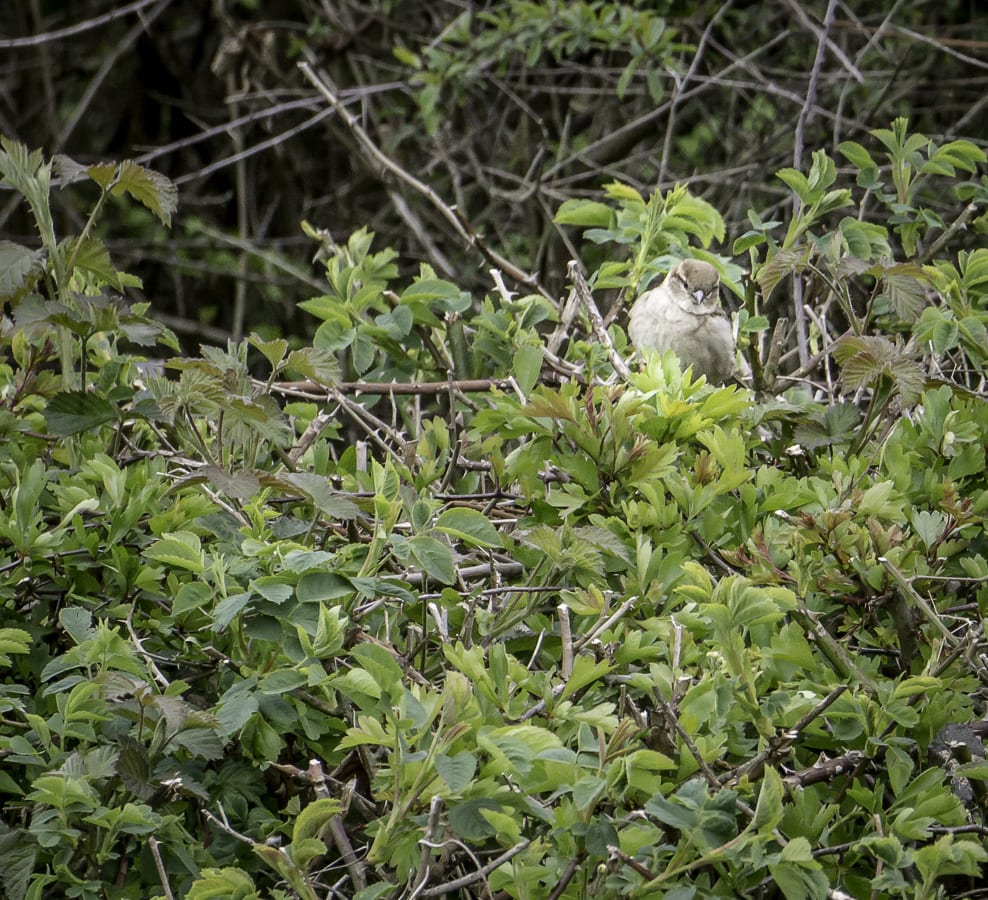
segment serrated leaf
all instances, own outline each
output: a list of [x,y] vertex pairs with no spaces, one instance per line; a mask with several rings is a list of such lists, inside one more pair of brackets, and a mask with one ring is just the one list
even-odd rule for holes
[[263,340],[257,333],[252,333],[248,338],[248,343],[261,352],[273,368],[277,368],[284,358],[288,350],[288,341],[284,339],[275,339],[267,341]]
[[40,849],[38,842],[29,838],[27,830],[19,828],[11,828],[0,833],[0,855],[2,855],[3,863],[0,875],[7,900],[25,900],[28,894],[29,885],[36,870],[36,864]]
[[353,501],[333,489],[328,479],[324,476],[313,473],[285,473],[275,476],[259,474],[259,482],[266,487],[271,487],[284,492],[299,492],[318,510],[329,518],[340,519],[351,519],[359,515],[359,509]]
[[102,242],[94,238],[71,239],[66,248],[66,258],[71,260],[73,268],[88,274],[99,286],[108,285],[119,291],[124,290],[119,274],[113,266],[108,252]]
[[340,801],[330,798],[320,798],[308,804],[301,810],[296,818],[293,826],[292,839],[293,844],[300,841],[318,837],[332,817],[342,812],[342,805]]
[[209,464],[196,470],[196,480],[203,475],[212,485],[227,496],[242,500],[249,499],[257,494],[261,487],[260,481],[255,473],[248,471],[229,472],[220,466]]
[[71,391],[57,393],[50,400],[44,413],[48,430],[56,436],[65,437],[94,429],[120,418],[120,412],[113,403],[92,393],[81,391]]
[[932,340],[934,350],[938,353],[942,354],[947,352],[957,346],[959,339],[959,335],[960,331],[958,322],[954,319],[943,318],[933,327]]
[[30,634],[24,630],[13,628],[0,628],[0,665],[11,665],[11,660],[9,654],[27,654],[32,649],[33,641]]
[[338,383],[340,379],[340,366],[336,357],[328,348],[306,347],[291,352],[285,361],[284,370],[298,374],[312,381],[325,386],[332,386]]
[[33,275],[41,271],[45,257],[43,248],[32,250],[19,244],[8,241],[0,241],[0,300],[5,300],[30,287]]
[[883,278],[885,294],[897,315],[906,322],[914,322],[919,316],[926,302],[925,286],[930,282],[925,273],[919,265],[907,263],[893,266],[886,269]]
[[803,271],[808,263],[812,252],[811,245],[796,249],[781,249],[770,259],[756,271],[755,278],[761,289],[764,300],[768,300],[777,286],[784,277]]
[[[250,875],[242,869],[235,867],[226,867],[222,868],[203,868],[200,875],[189,887],[185,900],[261,900],[262,895],[258,892]],[[278,853],[275,848],[263,848]]]
[[883,376],[891,378],[896,390],[908,406],[917,401],[925,385],[925,373],[904,349],[883,336],[877,335],[857,335],[842,338],[834,344],[833,355],[842,368],[841,377],[846,388],[852,390],[876,384]]
[[172,181],[162,174],[144,167],[130,160],[126,160],[119,164],[116,180],[111,193],[126,192],[156,215],[163,224],[170,227],[172,214],[176,211],[178,194],[176,185]]

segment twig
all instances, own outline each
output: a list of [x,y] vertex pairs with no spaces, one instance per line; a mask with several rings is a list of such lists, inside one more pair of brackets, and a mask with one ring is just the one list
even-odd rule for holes
[[640,599],[636,596],[632,596],[627,600],[612,614],[605,620],[599,622],[594,626],[574,644],[574,652],[578,652],[601,633],[609,628],[626,614],[634,605]]
[[551,299],[551,295],[541,286],[536,275],[522,271],[507,259],[484,245],[474,232],[463,226],[463,221],[456,209],[446,204],[432,188],[404,169],[377,146],[357,120],[341,102],[338,97],[339,92],[329,75],[322,71],[317,74],[308,60],[298,64],[300,70],[306,78],[322,95],[330,105],[331,110],[337,112],[363,150],[384,170],[390,173],[428,200],[433,207],[451,224],[458,235],[470,245],[476,248],[490,263],[507,272],[512,278]]
[[[22,47],[36,46],[57,41],[63,38],[73,36],[102,26],[114,20],[139,11],[162,0],[135,0],[137,1],[104,14],[63,28],[30,36],[8,39],[0,39],[0,49],[12,49]],[[172,0],[163,0],[166,6]]]
[[337,814],[331,817],[327,823],[327,828],[350,876],[352,882],[356,890],[364,890],[367,886],[364,864],[354,851],[349,839],[341,816]]
[[826,659],[843,678],[853,678],[865,688],[873,698],[879,694],[877,687],[872,679],[855,665],[839,642],[833,637],[819,621],[816,614],[802,603],[791,615],[803,630],[809,640],[815,641]]
[[907,599],[912,601],[926,619],[940,632],[948,646],[952,648],[958,646],[959,640],[945,625],[938,614],[930,605],[912,586],[907,578],[897,568],[892,562],[885,557],[879,557],[879,561],[883,567]]
[[221,819],[207,809],[202,810],[204,817],[215,824],[223,831],[238,840],[253,847],[257,842],[251,838],[237,831],[230,825],[226,818],[226,814],[221,805],[218,806],[222,817]]
[[[404,462],[403,450],[408,442],[385,422],[359,404],[344,395],[337,389],[333,388],[330,393],[343,409],[347,411],[355,422],[363,428],[367,435],[387,453],[391,454],[397,461]],[[402,448],[401,453],[396,447]]]
[[668,162],[675,130],[677,110],[682,98],[682,92],[685,87],[692,79],[704,54],[705,49],[713,29],[725,12],[731,7],[733,0],[719,4],[717,11],[708,23],[701,37],[688,70],[681,80],[677,78],[672,98],[668,104],[669,108],[659,172],[656,183],[660,185],[665,181],[668,166]]
[[433,264],[448,278],[455,278],[458,272],[430,235],[430,231],[401,194],[393,189],[388,191],[388,195],[398,215],[408,227],[410,233],[424,248],[428,257],[432,260]]
[[489,862],[480,869],[452,881],[428,889],[422,892],[421,896],[429,897],[442,895],[467,886],[484,878],[500,866],[509,861],[528,847],[530,843],[529,839],[524,839],[502,854]]
[[552,891],[546,900],[557,900],[562,896],[583,860],[582,853],[581,855],[571,858]]
[[76,105],[70,118],[60,130],[58,136],[51,149],[52,154],[65,147],[70,136],[86,113],[104,81],[116,65],[121,55],[128,51],[141,34],[148,30],[152,22],[164,12],[172,0],[159,0],[161,5],[145,13],[123,38],[117,41],[101,63],[97,71],[90,80],[85,90]]
[[928,263],[954,236],[960,230],[966,227],[967,223],[978,209],[978,201],[972,200],[942,234],[931,244],[927,250],[920,254],[918,262],[923,263]]
[[325,428],[333,421],[333,417],[326,412],[319,412],[311,421],[296,443],[288,452],[287,456],[288,460],[293,466],[297,464],[305,453],[312,445]]
[[174,895],[170,887],[166,872],[160,852],[160,843],[154,836],[150,836],[148,843],[162,886],[166,900],[174,900]]
[[636,860],[618,847],[610,844],[607,848],[610,855],[614,858],[619,860],[627,865],[637,873],[649,881],[654,881],[658,876],[641,863]]
[[770,738],[765,749],[754,757],[719,779],[722,784],[729,785],[737,784],[743,778],[753,779],[760,777],[767,762],[780,756],[789,749],[809,724],[819,716],[849,688],[843,684],[837,687],[800,719],[796,725]]
[[219,160],[198,170],[174,179],[174,183],[179,186],[195,180],[204,178],[209,175],[241,160],[273,147],[282,145],[296,135],[312,127],[333,114],[334,109],[323,109],[318,112],[298,125],[277,134],[271,138],[254,145],[240,152]]
[[577,296],[588,315],[594,334],[599,342],[607,349],[608,356],[615,371],[622,379],[628,380],[631,374],[624,360],[616,350],[604,324],[603,319],[592,297],[589,287],[580,270],[579,264],[575,260],[571,260],[568,265],[567,272]]
[[560,603],[557,608],[559,617],[562,652],[560,667],[560,677],[567,682],[572,674],[574,658],[571,626],[568,605],[564,603]]
[[671,725],[683,741],[711,788],[720,789],[719,780],[705,759],[691,736],[680,723],[678,717],[673,709],[662,697],[657,690],[653,690],[652,694],[668,725]]
[[[797,119],[794,136],[793,168],[801,169],[804,143],[803,137],[805,124],[815,104],[816,91],[829,34],[836,6],[836,0],[828,0],[828,4],[819,38],[816,55],[810,75],[805,100]],[[793,304],[797,346],[801,367],[806,365],[808,353],[808,336],[805,312],[802,301],[802,283],[796,275],[793,275]],[[794,196],[793,215],[799,210],[799,200]]]
[[421,842],[422,846],[418,870],[410,881],[416,885],[407,900],[413,900],[425,887],[428,882],[430,875],[429,861],[431,856],[430,850],[436,841],[439,828],[441,811],[443,807],[443,802],[441,797],[437,795],[431,799],[425,839]]
[[783,777],[783,783],[793,787],[804,787],[818,782],[827,781],[856,769],[866,757],[859,751],[849,751],[849,752],[833,759],[827,759],[812,766]]
[[831,51],[852,78],[859,84],[865,84],[865,79],[855,63],[850,60],[837,43],[829,37],[829,32],[833,22],[835,3],[828,9],[822,28],[816,26],[797,0],[786,0],[788,6],[805,27],[816,34],[819,41]]

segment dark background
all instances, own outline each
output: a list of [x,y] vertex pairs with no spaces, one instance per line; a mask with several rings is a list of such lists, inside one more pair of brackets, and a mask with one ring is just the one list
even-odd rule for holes
[[[102,220],[116,265],[141,277],[154,311],[192,345],[252,331],[305,336],[314,324],[295,304],[321,291],[314,246],[299,229],[303,218],[341,240],[363,225],[379,234],[375,247],[394,246],[410,272],[423,260],[479,297],[490,288],[489,265],[425,199],[373,160],[297,67],[307,57],[328,74],[374,144],[405,171],[426,183],[495,249],[557,293],[564,289],[566,262],[578,249],[593,266],[592,249],[570,246],[551,218],[566,197],[599,197],[600,185],[618,178],[646,192],[685,180],[725,216],[729,242],[747,229],[747,209],[778,219],[792,195],[773,173],[786,165],[808,166],[812,150],[822,146],[842,165],[836,146],[847,138],[875,146],[867,132],[908,115],[911,129],[941,140],[965,137],[988,147],[988,19],[972,0],[875,4],[771,0],[761,3],[542,3],[358,0],[71,2],[8,2],[0,28],[0,133],[52,154],[62,152],[81,162],[133,157],[179,182],[179,210],[169,233],[131,203]],[[0,239],[24,240],[32,228],[25,209],[0,193]],[[88,209],[84,188],[56,192],[56,221],[75,232]],[[828,44],[817,61],[822,33]]]

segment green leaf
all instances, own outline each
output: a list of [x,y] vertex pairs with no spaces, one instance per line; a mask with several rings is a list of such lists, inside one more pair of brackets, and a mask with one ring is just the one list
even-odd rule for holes
[[844,141],[838,147],[839,151],[856,167],[860,170],[873,169],[877,169],[877,165],[872,158],[869,152],[859,143],[852,141]]
[[348,580],[341,576],[329,571],[313,571],[304,575],[299,581],[295,591],[296,597],[300,603],[309,603],[324,602],[344,599],[353,595],[354,589]]
[[261,694],[274,695],[288,693],[306,685],[307,679],[305,675],[299,671],[287,669],[280,669],[266,675],[260,679],[257,689]]
[[486,810],[493,812],[501,811],[501,806],[495,800],[484,797],[479,797],[456,803],[449,811],[449,826],[453,833],[463,840],[472,842],[483,841],[493,836],[496,831],[482,813]]
[[819,862],[812,857],[810,845],[806,838],[801,836],[793,839],[784,847],[777,862],[769,864],[769,870],[775,882],[787,900],[824,900],[828,895],[830,888],[830,881]]
[[488,518],[477,510],[465,507],[453,507],[446,510],[438,517],[435,528],[470,545],[486,548],[503,548],[502,538]]
[[614,668],[605,661],[595,661],[592,657],[581,655],[574,660],[573,670],[560,696],[560,700],[564,700],[589,685],[600,680]]
[[752,828],[762,834],[770,834],[777,827],[783,816],[783,800],[784,788],[781,777],[773,767],[766,767],[760,788],[754,816],[751,823]]
[[326,477],[313,473],[295,473],[289,472],[274,476],[266,474],[259,475],[261,485],[287,492],[299,492],[305,496],[317,510],[332,519],[353,519],[359,514],[359,509],[353,501],[333,489],[331,483]]
[[430,536],[419,534],[409,539],[407,543],[410,552],[414,560],[428,576],[444,584],[452,584],[455,580],[454,558],[452,551],[448,545]]
[[543,360],[543,349],[541,345],[526,345],[521,346],[515,351],[512,364],[512,370],[519,387],[523,395],[528,395],[539,381]]
[[262,896],[257,890],[249,874],[242,869],[233,867],[203,869],[200,876],[190,885],[186,895],[186,900],[262,900]]
[[87,274],[97,286],[109,285],[118,291],[123,291],[123,286],[119,274],[113,267],[109,254],[105,246],[100,241],[93,238],[73,239],[67,243],[66,256],[71,259],[75,269]]
[[477,764],[475,754],[464,751],[451,756],[437,754],[435,761],[436,770],[452,793],[461,793],[473,780]]
[[219,601],[213,611],[214,624],[218,630],[223,630],[231,623],[250,601],[254,595],[250,592],[244,592],[231,595]]
[[732,246],[732,255],[737,256],[745,252],[766,242],[766,238],[764,234],[758,231],[750,230],[736,239]]
[[289,372],[296,373],[318,384],[329,386],[336,385],[340,379],[340,366],[335,354],[325,348],[306,347],[292,351],[285,360],[284,369]]
[[596,201],[577,199],[568,199],[561,204],[554,218],[554,223],[562,225],[573,225],[599,228],[603,229],[612,227],[614,222],[614,210],[609,205]]
[[147,558],[161,562],[199,574],[205,570],[205,559],[200,540],[196,533],[184,532],[166,533],[160,539],[144,550],[143,555]]
[[116,421],[120,416],[120,411],[113,403],[92,393],[83,391],[59,392],[52,397],[44,413],[48,431],[59,437],[65,437],[94,429],[109,422]]
[[798,171],[792,168],[785,168],[776,172],[776,176],[792,189],[804,204],[808,204],[812,203],[813,197],[813,192],[805,175]]
[[0,241],[0,300],[6,300],[18,293],[29,288],[33,280],[33,276],[41,272],[44,260],[44,251],[40,248],[34,250],[9,241]]
[[260,351],[264,356],[272,367],[276,369],[283,360],[288,350],[288,341],[284,339],[263,340],[258,334],[252,333],[248,339],[248,343]]
[[30,652],[34,643],[29,633],[23,630],[14,628],[0,628],[0,665],[6,666],[11,664],[11,660],[8,654],[24,654]]
[[914,862],[925,884],[931,885],[936,879],[951,875],[965,875],[973,878],[983,873],[983,866],[988,860],[988,851],[979,840],[972,840],[948,834],[937,839],[935,843],[916,850],[914,854]]
[[266,600],[272,603],[280,605],[289,599],[295,593],[292,585],[285,582],[280,576],[273,575],[271,576],[263,576],[253,580],[250,584],[250,588]]
[[176,185],[162,174],[146,168],[130,160],[126,160],[119,164],[112,190],[114,194],[126,192],[156,215],[164,225],[170,226],[172,214],[176,211],[178,194]]
[[754,275],[761,289],[764,300],[768,300],[777,286],[786,276],[802,272],[808,264],[812,253],[812,246],[806,246],[801,248],[791,249],[781,249],[777,252],[764,264],[758,268]]

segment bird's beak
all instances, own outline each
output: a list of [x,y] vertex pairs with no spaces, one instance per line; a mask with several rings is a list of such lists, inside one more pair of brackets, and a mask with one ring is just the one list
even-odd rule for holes
[[702,290],[698,290],[694,291],[692,295],[695,303],[699,305],[705,302],[706,292]]

